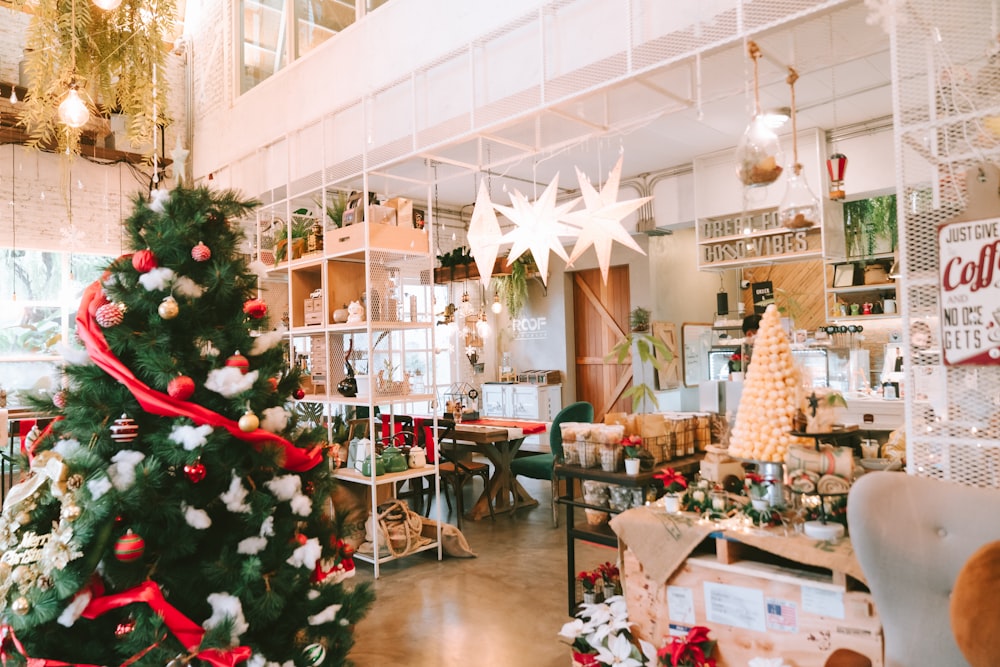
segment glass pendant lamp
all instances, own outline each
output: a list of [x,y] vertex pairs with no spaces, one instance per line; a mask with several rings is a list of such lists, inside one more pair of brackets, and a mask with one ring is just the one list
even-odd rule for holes
[[738,176],[743,184],[748,187],[764,186],[774,182],[780,177],[783,169],[781,165],[783,158],[780,142],[760,108],[758,82],[758,62],[761,55],[760,48],[751,40],[748,44],[748,52],[753,61],[754,83],[754,115],[737,145],[736,154]]
[[807,228],[811,227],[819,222],[819,199],[811,192],[802,169],[802,165],[798,162],[795,93],[794,85],[798,77],[797,71],[790,66],[787,80],[791,90],[791,111],[793,151],[793,172],[787,181],[786,190],[778,210],[779,223],[783,226],[794,229]]

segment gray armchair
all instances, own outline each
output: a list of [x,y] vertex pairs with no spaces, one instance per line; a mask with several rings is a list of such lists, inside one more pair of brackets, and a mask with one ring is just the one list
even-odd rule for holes
[[911,667],[938,665],[953,667],[968,665],[951,631],[949,599],[960,570],[973,553],[982,545],[1000,539],[1000,490],[973,487],[897,472],[871,472],[862,476],[852,486],[848,501],[848,525],[853,548],[870,587],[883,626],[885,649],[885,667]]

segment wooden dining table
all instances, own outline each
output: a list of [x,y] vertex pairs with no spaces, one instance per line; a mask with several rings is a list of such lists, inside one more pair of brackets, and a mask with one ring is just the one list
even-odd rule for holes
[[466,445],[487,457],[492,464],[493,469],[487,486],[467,515],[469,519],[477,520],[489,515],[488,499],[492,500],[495,513],[510,512],[517,508],[538,505],[538,501],[527,492],[512,473],[510,466],[527,436],[546,432],[548,426],[544,423],[509,420],[491,420],[458,422],[455,426],[455,441],[461,445]]

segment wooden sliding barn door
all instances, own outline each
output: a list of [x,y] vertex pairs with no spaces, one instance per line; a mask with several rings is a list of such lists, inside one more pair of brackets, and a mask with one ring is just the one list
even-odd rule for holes
[[630,308],[629,272],[627,266],[610,267],[608,283],[603,284],[600,269],[573,272],[574,326],[574,339],[576,362],[576,400],[591,402],[594,407],[596,421],[602,421],[607,412],[631,412],[631,401],[621,398],[622,393],[631,386],[633,375],[630,356],[622,365],[604,360],[612,347],[622,339],[628,329]]

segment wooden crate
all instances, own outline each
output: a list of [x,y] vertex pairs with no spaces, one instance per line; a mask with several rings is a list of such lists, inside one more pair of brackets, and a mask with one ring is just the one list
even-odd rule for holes
[[623,582],[630,620],[636,623],[636,635],[662,647],[665,635],[686,633],[692,625],[709,626],[711,637],[718,640],[715,656],[720,667],[742,667],[755,657],[780,658],[794,667],[883,667],[883,648],[881,624],[870,594],[855,587],[853,580],[841,573],[804,566],[800,568],[776,558],[755,560],[761,552],[724,538],[706,540],[707,548],[694,552],[664,585],[648,578],[634,552],[621,545]]
[[325,237],[326,255],[337,255],[363,251],[365,242],[365,230],[370,228],[370,248],[377,250],[421,254],[429,253],[428,233],[424,230],[387,224],[378,224],[360,223],[326,231]]

